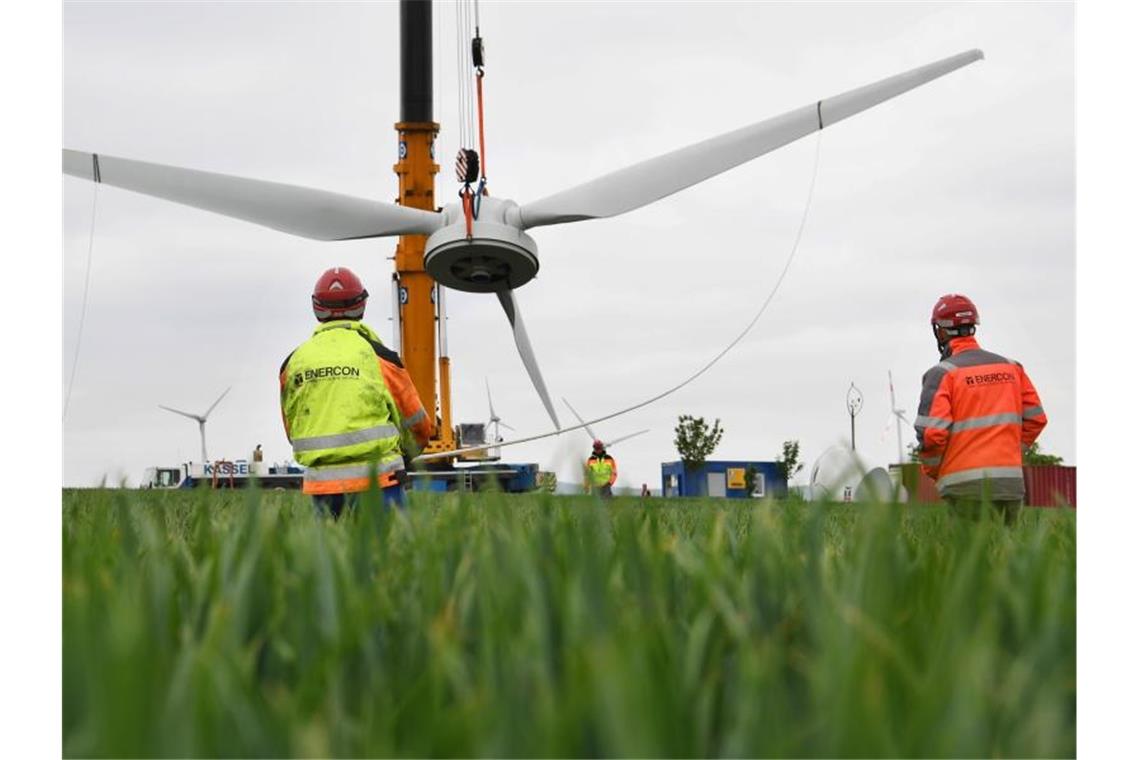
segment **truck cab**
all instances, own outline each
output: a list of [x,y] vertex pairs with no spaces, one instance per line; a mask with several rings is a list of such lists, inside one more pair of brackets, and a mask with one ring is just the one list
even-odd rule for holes
[[168,489],[178,488],[182,481],[183,475],[181,468],[163,467],[150,467],[145,470],[140,488],[151,489],[155,488]]

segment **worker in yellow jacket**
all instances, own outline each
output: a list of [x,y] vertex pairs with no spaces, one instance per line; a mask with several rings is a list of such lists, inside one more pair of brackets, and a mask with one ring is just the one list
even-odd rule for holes
[[279,377],[282,420],[296,461],[305,466],[303,492],[312,495],[316,511],[338,518],[346,506],[354,507],[356,494],[370,488],[370,472],[374,471],[386,504],[403,505],[404,458],[416,456],[432,435],[433,425],[398,355],[383,345],[375,332],[361,321],[369,294],[358,277],[350,269],[339,267],[324,271],[313,289],[312,307],[319,324],[309,339],[290,354],[281,365]]
[[612,497],[612,487],[617,477],[617,468],[615,460],[606,453],[604,443],[600,440],[594,440],[592,452],[585,465],[585,478],[588,491],[606,498]]

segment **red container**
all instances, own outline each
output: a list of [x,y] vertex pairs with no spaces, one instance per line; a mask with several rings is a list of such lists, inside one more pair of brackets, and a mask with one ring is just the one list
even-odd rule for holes
[[904,465],[890,465],[891,471],[901,471],[902,482],[908,493],[910,502],[929,503],[936,503],[940,501],[940,497],[935,482],[921,472],[920,466],[916,463],[909,463]]
[[1048,507],[1066,506],[1076,508],[1076,467],[1057,465],[1048,466],[1028,466],[1023,468],[1026,490],[1026,498],[1025,502],[1027,506]]
[[[1023,468],[1026,491],[1025,505],[1035,507],[1054,507],[1063,506],[1076,507],[1076,467],[1052,465],[1048,466],[1028,466]],[[904,465],[891,465],[892,470],[901,469],[903,483],[907,489],[912,502],[935,503],[941,501],[935,482],[923,474],[917,464],[911,463]]]

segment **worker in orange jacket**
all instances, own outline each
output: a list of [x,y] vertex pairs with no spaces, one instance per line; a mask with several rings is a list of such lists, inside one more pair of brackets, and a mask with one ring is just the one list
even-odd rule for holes
[[958,294],[943,295],[934,306],[931,322],[942,360],[925,373],[915,428],[920,448],[919,455],[923,471],[937,482],[940,495],[947,500],[956,513],[977,517],[983,503],[990,503],[1002,513],[1008,523],[1016,518],[1025,494],[1022,466],[1023,451],[1036,440],[1048,421],[1037,393],[1021,364],[982,349],[973,336],[979,321],[977,308],[969,298]]

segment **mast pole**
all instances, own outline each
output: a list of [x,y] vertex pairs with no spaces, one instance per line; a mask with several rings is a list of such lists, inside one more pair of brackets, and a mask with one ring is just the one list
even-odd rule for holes
[[[433,120],[432,7],[430,0],[400,0],[400,121],[394,125],[398,135],[398,160],[393,168],[399,179],[399,205],[435,211],[434,178],[440,167],[434,161],[434,144],[440,125]],[[426,411],[437,418],[442,410],[450,411],[447,383],[437,397],[436,314],[436,283],[425,270],[423,261],[426,235],[406,235],[400,237],[395,254],[395,291],[398,300],[401,356]],[[455,448],[450,425],[439,425],[435,435],[424,452],[431,453]]]

